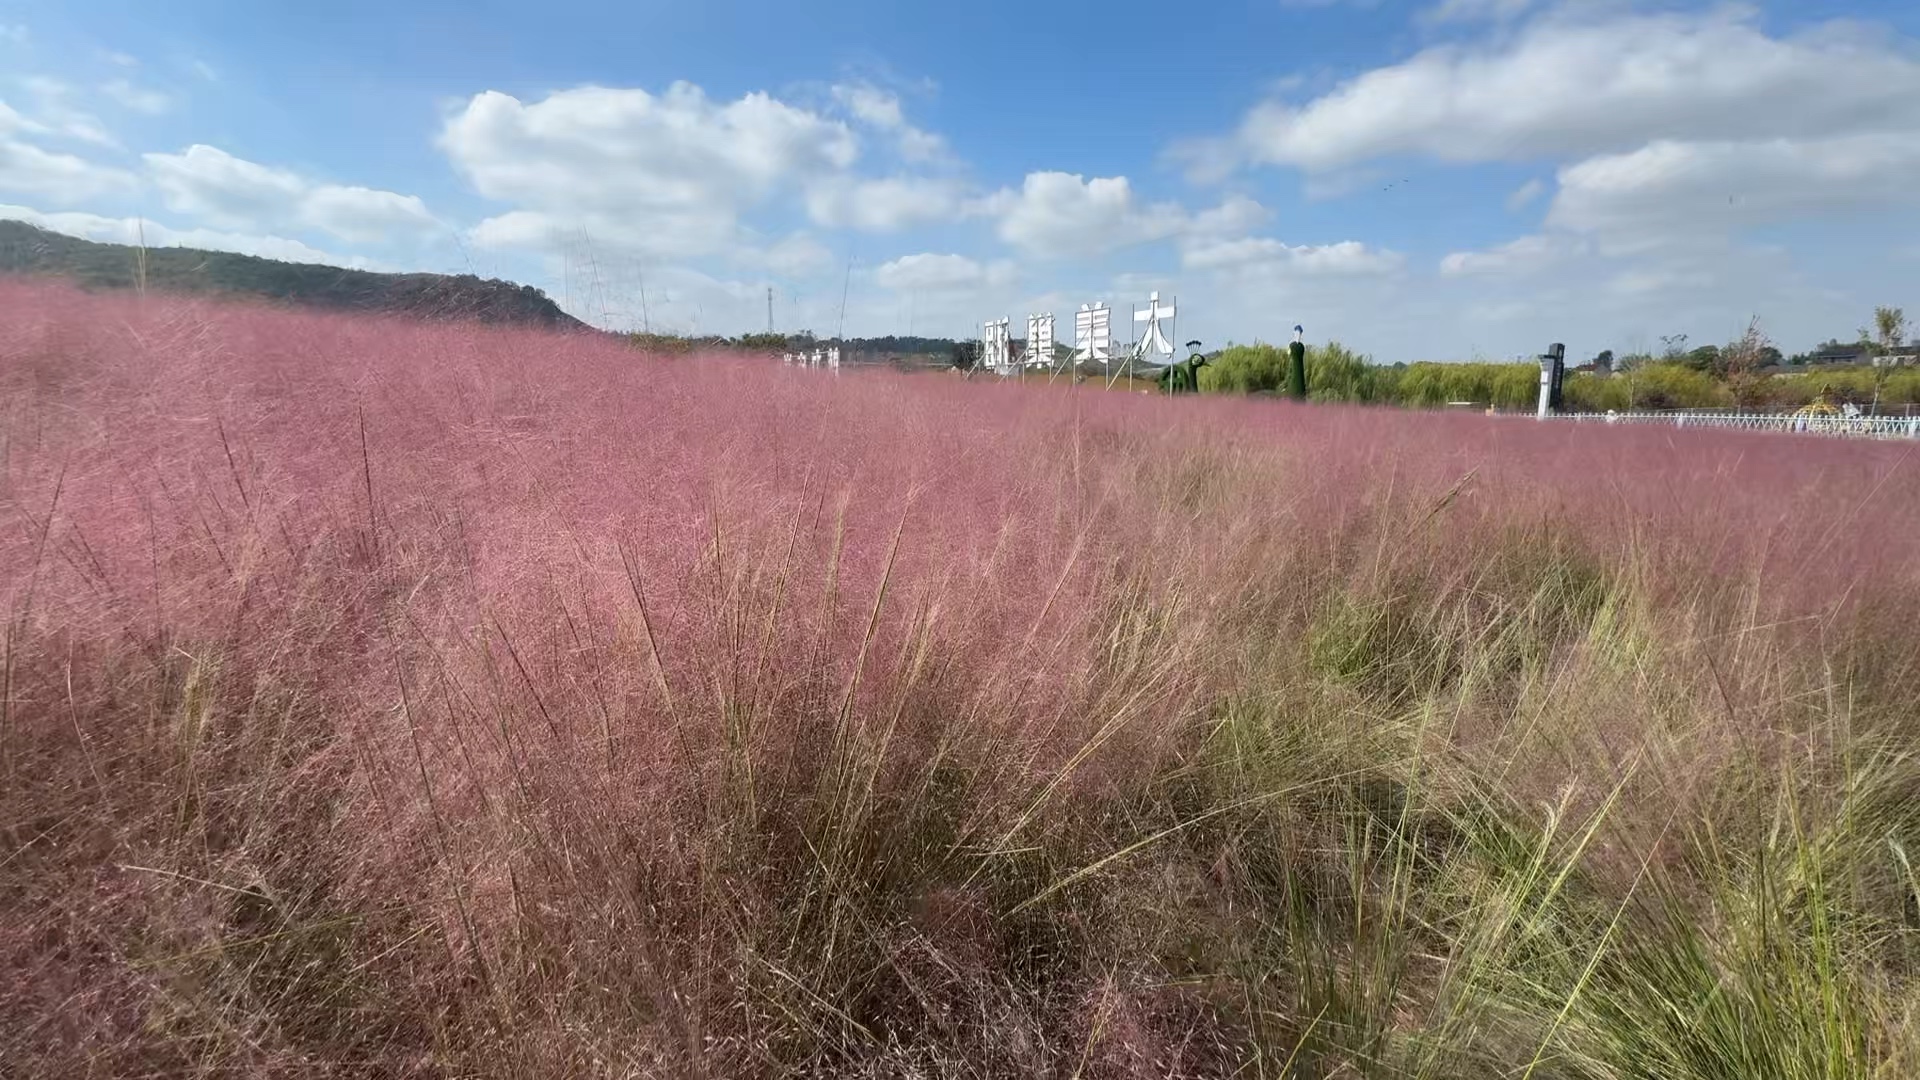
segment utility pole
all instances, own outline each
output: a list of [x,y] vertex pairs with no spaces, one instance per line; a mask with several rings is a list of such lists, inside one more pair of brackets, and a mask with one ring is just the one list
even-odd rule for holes
[[844,341],[844,323],[848,296],[850,289],[851,270],[855,259],[850,255],[847,265],[843,286],[843,294],[839,314],[838,327],[836,333],[836,340]]
[[767,332],[770,336],[774,330],[773,301],[773,289],[770,285],[766,290],[767,308]]

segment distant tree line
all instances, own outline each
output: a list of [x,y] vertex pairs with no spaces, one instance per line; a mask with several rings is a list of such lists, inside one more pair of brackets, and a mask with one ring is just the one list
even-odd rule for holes
[[[1758,357],[1769,354],[1749,343],[1717,348],[1711,362],[1697,349],[1676,357],[1628,356],[1616,361],[1613,374],[1574,372],[1565,384],[1565,408],[1576,411],[1736,408],[1775,410],[1799,408],[1826,394],[1832,402],[1887,406],[1920,405],[1920,368],[1822,367],[1785,368],[1786,373],[1769,372]],[[1310,346],[1306,355],[1310,400],[1438,407],[1457,402],[1508,410],[1533,409],[1538,399],[1540,372],[1537,362],[1377,364],[1336,342]],[[1286,349],[1261,343],[1222,349],[1200,375],[1201,389],[1208,392],[1277,394],[1285,390]]]
[[790,334],[758,332],[731,337],[723,336],[692,337],[636,332],[627,334],[628,340],[638,348],[657,353],[688,353],[698,351],[735,351],[777,354],[792,352],[810,352],[817,348],[840,347],[845,362],[880,362],[919,357],[940,364],[951,362],[958,347],[977,343],[959,342],[949,339],[891,335],[871,338],[822,339],[807,330]]

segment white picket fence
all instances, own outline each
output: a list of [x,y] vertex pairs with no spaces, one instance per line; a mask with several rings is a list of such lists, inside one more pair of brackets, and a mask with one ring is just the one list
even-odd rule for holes
[[1886,439],[1920,439],[1920,416],[1883,417],[1813,416],[1785,414],[1652,412],[1550,414],[1546,419],[1579,423],[1630,424],[1656,424],[1680,428],[1710,428]]

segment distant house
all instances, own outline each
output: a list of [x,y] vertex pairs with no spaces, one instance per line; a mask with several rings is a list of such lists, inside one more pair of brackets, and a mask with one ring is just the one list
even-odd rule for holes
[[1807,367],[1862,366],[1881,368],[1920,366],[1920,345],[1905,345],[1881,352],[1866,341],[1851,344],[1830,346],[1815,351],[1807,357]]
[[1873,359],[1871,346],[1863,342],[1853,344],[1827,347],[1816,351],[1808,359],[1808,366],[1845,366],[1869,364]]

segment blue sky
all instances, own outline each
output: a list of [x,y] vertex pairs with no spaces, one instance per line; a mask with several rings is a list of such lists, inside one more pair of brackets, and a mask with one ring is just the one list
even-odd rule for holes
[[1155,289],[1180,297],[1180,339],[1282,339],[1295,321],[1390,360],[1510,357],[1561,339],[1574,354],[1653,348],[1664,334],[1724,342],[1754,318],[1787,349],[1854,332],[1880,303],[1920,307],[1920,10],[1906,2],[1716,5],[1585,0],[1248,0],[1212,5],[649,3],[259,3],[0,0],[0,213],[83,236],[205,246],[378,268],[475,271],[534,283],[600,325],[727,333],[764,328],[769,287],[778,328],[835,332],[862,333],[976,334],[981,320],[1107,302],[1123,312]]

